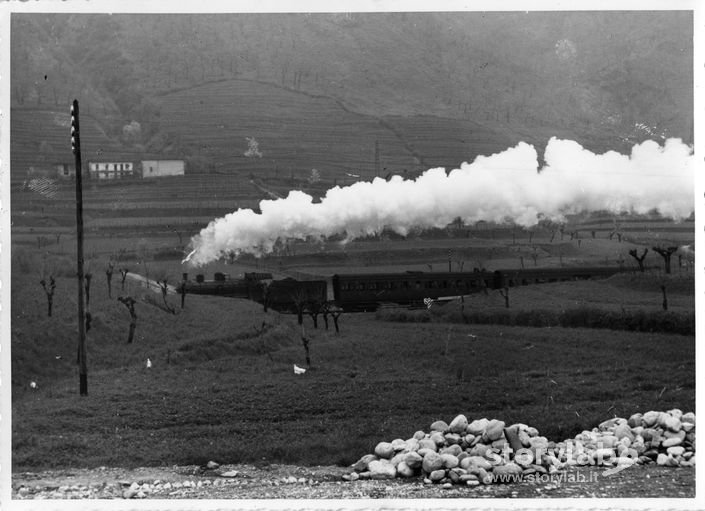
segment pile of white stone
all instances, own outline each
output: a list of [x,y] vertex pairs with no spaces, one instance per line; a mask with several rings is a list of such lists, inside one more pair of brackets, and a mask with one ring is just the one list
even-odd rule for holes
[[680,410],[674,409],[667,412],[648,411],[644,414],[636,413],[627,419],[616,418],[605,421],[591,431],[584,431],[573,439],[557,444],[556,448],[562,448],[563,452],[572,454],[564,456],[562,460],[571,465],[580,464],[581,458],[587,456],[591,464],[599,464],[605,466],[637,463],[641,464],[656,463],[662,466],[695,466],[695,414],[691,412],[685,414]]
[[411,438],[378,443],[373,454],[366,454],[352,466],[352,473],[343,475],[344,480],[407,478],[422,476],[425,483],[438,483],[450,488],[454,484],[464,484],[470,486],[523,480],[528,477],[537,478],[575,465],[598,466],[617,471],[634,464],[655,463],[666,466],[693,466],[695,462],[695,417],[693,413],[683,414],[679,409],[667,412],[650,412],[632,415],[629,419],[615,418],[602,423],[591,431],[584,431],[573,439],[560,442],[549,441],[534,428],[523,424],[506,425],[503,421],[483,418],[469,422],[464,415],[458,415],[449,424],[440,420],[430,425],[430,432],[417,431]]

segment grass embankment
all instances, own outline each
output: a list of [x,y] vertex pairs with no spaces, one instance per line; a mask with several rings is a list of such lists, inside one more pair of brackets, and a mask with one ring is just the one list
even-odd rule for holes
[[[418,323],[434,322],[539,327],[593,328],[642,332],[660,332],[685,335],[695,335],[694,291],[692,278],[687,274],[666,276],[659,272],[616,275],[604,281],[589,281],[577,283],[558,283],[509,288],[510,307],[506,306],[505,297],[498,291],[492,291],[485,295],[481,293],[465,298],[463,304],[459,300],[431,305],[431,309],[409,310],[399,308],[378,310],[376,316],[379,320]],[[663,296],[661,285],[666,288],[667,310],[663,308]]]
[[[287,462],[301,464],[350,464],[381,440],[407,437],[438,419],[450,420],[457,414],[531,424],[551,439],[564,439],[611,416],[655,409],[694,409],[695,345],[693,336],[586,329],[538,328],[433,323],[408,325],[374,320],[373,315],[343,315],[340,334],[311,328],[310,318],[305,318],[313,368],[301,376],[294,375],[292,364],[305,365],[296,317],[276,314],[247,301],[188,295],[184,311],[172,316],[140,299],[135,343],[125,344],[129,314],[114,297],[121,294],[117,277],[112,300],[108,298],[104,274],[96,269],[91,294],[94,325],[88,336],[89,396],[79,398],[76,368],[75,279],[59,277],[53,318],[47,318],[45,294],[32,273],[13,275],[12,295],[13,419],[13,470],[109,465],[125,466],[203,463],[211,459],[221,462]],[[147,291],[132,287],[131,294],[139,298]],[[27,388],[30,380],[38,381],[38,390]],[[148,356],[154,364],[150,370],[144,366]]]

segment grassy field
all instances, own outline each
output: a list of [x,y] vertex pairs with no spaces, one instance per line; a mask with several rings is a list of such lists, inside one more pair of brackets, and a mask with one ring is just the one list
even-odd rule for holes
[[[695,379],[694,337],[662,333],[639,333],[594,329],[536,328],[441,323],[410,324],[381,321],[371,314],[345,314],[341,319],[341,333],[313,327],[309,317],[304,322],[310,340],[312,368],[303,376],[293,375],[293,364],[306,365],[295,316],[266,313],[254,302],[216,297],[188,296],[183,311],[174,295],[168,298],[178,314],[164,312],[159,294],[131,283],[122,292],[117,273],[113,279],[113,298],[108,298],[105,277],[97,262],[91,289],[92,328],[88,335],[89,396],[79,397],[76,365],[76,283],[68,265],[58,274],[53,317],[46,316],[46,300],[36,268],[27,263],[25,272],[13,271],[12,306],[13,471],[58,467],[114,465],[126,466],[203,463],[211,459],[222,462],[285,462],[303,464],[350,464],[380,441],[407,437],[438,419],[450,420],[459,413],[533,425],[550,438],[559,441],[607,418],[652,409],[694,409]],[[598,282],[563,283],[512,289],[512,308],[596,306],[658,311],[660,274],[634,275]],[[692,278],[673,276],[669,285],[671,302],[675,310],[693,310]],[[114,297],[128,293],[138,299],[135,343],[126,344],[129,313]],[[501,307],[501,297],[492,294],[467,305],[476,309]],[[29,381],[36,381],[39,389],[30,389]],[[148,357],[154,365],[148,370],[145,365]]]

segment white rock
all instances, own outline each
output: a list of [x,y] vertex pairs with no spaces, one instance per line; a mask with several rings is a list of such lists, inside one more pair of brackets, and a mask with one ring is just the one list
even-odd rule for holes
[[445,445],[445,438],[444,436],[441,432],[435,431],[430,435],[430,439],[436,444],[437,448]]
[[408,466],[413,469],[421,467],[423,460],[422,456],[416,452],[410,452],[405,455],[403,462]]
[[406,439],[404,450],[409,451],[417,451],[419,448],[419,440],[415,438],[411,438],[407,440]]
[[673,409],[666,412],[668,413],[673,417],[677,418],[677,419],[681,420],[683,413],[680,409]]
[[386,460],[374,460],[369,463],[369,470],[371,479],[392,479],[396,477],[397,469]]
[[430,425],[430,431],[433,432],[439,432],[444,433],[448,431],[448,425],[445,421],[439,420]]
[[426,473],[430,473],[443,467],[443,458],[438,454],[434,452],[428,452],[423,459],[422,465],[423,469]]
[[420,440],[426,437],[426,434],[422,431],[418,430],[420,431],[416,431],[413,436],[414,439]]
[[479,419],[473,421],[469,423],[466,429],[466,432],[475,436],[479,436],[483,434],[486,428],[489,423],[489,419],[483,418]]
[[392,457],[394,453],[394,449],[391,443],[387,442],[379,442],[374,449],[374,453],[381,458],[388,459]]
[[398,475],[401,477],[407,478],[415,476],[414,475],[414,469],[409,466],[406,462],[402,461],[396,467]]
[[681,427],[681,421],[679,418],[672,416],[667,416],[664,421],[663,426],[667,429],[671,431],[676,432],[680,431]]
[[656,411],[648,411],[643,415],[642,419],[644,427],[652,427],[659,421],[660,413]]
[[492,419],[488,424],[483,435],[483,441],[493,442],[503,437],[504,433],[505,422],[503,421]]
[[455,417],[451,422],[448,427],[449,431],[452,433],[462,434],[466,432],[466,429],[468,425],[468,419],[462,414]]
[[440,482],[446,475],[446,471],[443,469],[438,469],[431,472],[430,471],[429,478],[430,480],[435,483]]
[[684,454],[685,450],[686,449],[682,446],[673,446],[667,448],[667,453],[675,457],[675,456],[679,456]]
[[407,444],[404,440],[400,439],[394,439],[391,443],[392,449],[396,452],[404,450],[407,446]]
[[456,467],[459,465],[459,461],[457,457],[457,456],[450,454],[442,454],[440,455],[443,461],[443,467],[447,469],[451,469]]

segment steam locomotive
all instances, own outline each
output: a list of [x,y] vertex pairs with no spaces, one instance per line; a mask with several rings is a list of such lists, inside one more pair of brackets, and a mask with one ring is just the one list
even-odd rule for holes
[[295,312],[304,304],[333,302],[347,312],[358,311],[373,311],[383,304],[390,303],[409,306],[422,306],[425,299],[445,301],[459,298],[466,295],[510,287],[552,282],[607,278],[623,270],[617,267],[578,267],[574,268],[547,268],[462,272],[432,272],[410,271],[399,273],[363,273],[335,274],[329,277],[315,280],[300,280],[289,278],[274,280],[270,273],[246,273],[242,279],[232,279],[221,273],[215,275],[213,281],[206,281],[199,275],[195,282],[184,279],[185,291],[191,294],[206,294],[251,299],[281,312]]

